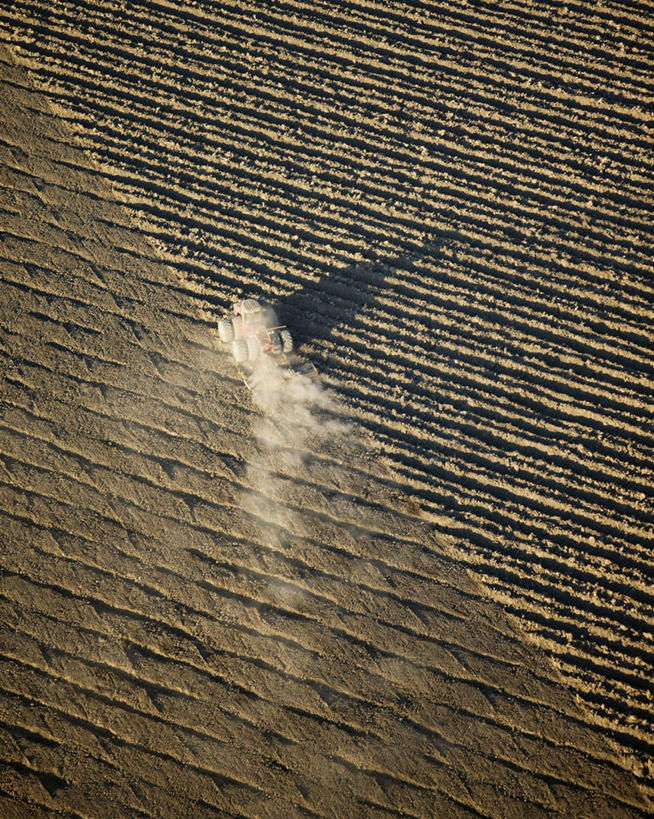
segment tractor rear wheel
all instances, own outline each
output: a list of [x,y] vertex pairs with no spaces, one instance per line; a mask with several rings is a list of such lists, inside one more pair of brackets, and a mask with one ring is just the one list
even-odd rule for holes
[[288,329],[285,328],[281,330],[280,334],[282,345],[282,349],[284,353],[290,353],[293,349],[293,339],[291,334]]
[[221,341],[227,343],[234,341],[234,327],[231,318],[224,318],[219,321],[218,326],[218,330]]
[[272,355],[280,355],[283,350],[283,345],[281,337],[279,331],[272,331],[270,334],[270,340],[272,347]]
[[232,347],[232,352],[234,360],[239,364],[243,363],[247,360],[248,356],[248,350],[247,345],[245,341],[241,339],[233,340]]

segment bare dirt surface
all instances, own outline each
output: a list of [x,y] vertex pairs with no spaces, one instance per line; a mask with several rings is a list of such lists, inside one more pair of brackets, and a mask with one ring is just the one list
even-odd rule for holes
[[[651,809],[653,736],[652,443],[651,8],[648,4],[461,4],[289,3],[53,3],[18,2],[0,8],[0,174],[0,816],[136,816],[648,816]],[[250,395],[217,340],[214,321],[234,296],[256,291],[276,300],[323,379],[281,386],[272,374]]]

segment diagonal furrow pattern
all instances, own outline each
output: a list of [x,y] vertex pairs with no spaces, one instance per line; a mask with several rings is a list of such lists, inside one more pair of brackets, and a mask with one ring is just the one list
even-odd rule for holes
[[[651,34],[645,4],[476,4],[341,2],[110,3],[20,0],[0,10],[0,39],[11,44],[27,71],[2,49],[4,127],[0,181],[0,525],[7,547],[0,552],[0,805],[70,815],[179,815],[552,816],[646,816],[651,808],[652,542],[653,375],[651,250]],[[214,334],[215,321],[236,294],[270,294],[340,401],[351,431],[266,442],[259,408],[250,403]],[[543,652],[525,643],[506,613],[518,619]]]

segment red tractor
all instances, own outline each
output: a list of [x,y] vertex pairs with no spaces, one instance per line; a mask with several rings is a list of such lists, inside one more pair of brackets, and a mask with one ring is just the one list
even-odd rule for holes
[[267,303],[253,298],[248,298],[233,304],[233,316],[221,319],[218,324],[219,337],[225,343],[231,343],[233,357],[238,364],[255,361],[262,355],[270,355],[277,356],[290,354],[293,349],[293,341],[290,331],[284,326],[279,324],[277,315],[273,307]]

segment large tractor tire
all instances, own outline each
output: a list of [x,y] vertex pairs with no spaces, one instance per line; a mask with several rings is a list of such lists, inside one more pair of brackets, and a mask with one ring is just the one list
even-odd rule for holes
[[218,327],[219,336],[222,342],[229,343],[234,340],[234,328],[231,317],[219,320]]
[[246,339],[247,353],[248,360],[253,361],[258,360],[260,352],[261,349],[259,339],[253,336],[251,336]]
[[283,352],[287,354],[292,352],[294,346],[293,341],[292,335],[288,329],[285,328],[281,330],[280,335],[282,344],[282,348]]
[[232,347],[232,351],[233,357],[236,362],[240,364],[245,362],[248,358],[248,348],[246,343],[243,339],[233,340]]
[[283,345],[280,333],[277,331],[272,331],[270,335],[270,339],[272,346],[272,354],[277,356],[281,354],[283,350]]

